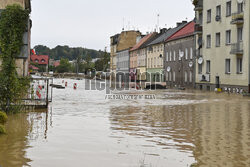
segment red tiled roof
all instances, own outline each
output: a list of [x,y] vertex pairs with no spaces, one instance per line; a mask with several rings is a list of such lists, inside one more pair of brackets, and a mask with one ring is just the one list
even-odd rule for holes
[[47,55],[33,55],[35,54],[31,55],[31,61],[35,63],[38,63],[40,65],[48,65],[49,61],[49,56]]
[[139,49],[140,47],[141,46],[154,35],[154,33],[150,33],[152,34],[149,34],[144,37],[135,45],[134,46],[134,47],[129,50],[132,51]]
[[194,33],[194,29],[195,23],[196,22],[192,21],[189,23],[181,29],[166,40],[167,41],[169,41],[181,38],[195,34]]
[[39,70],[39,68],[32,65],[29,65],[29,68],[33,70]]
[[54,67],[58,67],[60,65],[60,61],[55,61],[53,65]]

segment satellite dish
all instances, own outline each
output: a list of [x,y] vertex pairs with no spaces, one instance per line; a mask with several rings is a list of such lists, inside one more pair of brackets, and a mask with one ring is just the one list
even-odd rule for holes
[[189,66],[190,68],[193,67],[193,62],[191,62],[193,61],[189,62]]
[[201,56],[198,60],[198,64],[202,64],[203,62],[203,58]]
[[244,0],[237,0],[238,3],[243,3]]
[[171,67],[169,65],[167,68],[167,72],[170,72],[171,71]]
[[184,56],[184,52],[180,51],[179,50],[179,54],[181,58]]

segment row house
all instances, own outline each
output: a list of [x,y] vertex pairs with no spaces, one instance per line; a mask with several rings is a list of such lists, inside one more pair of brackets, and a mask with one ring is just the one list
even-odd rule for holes
[[116,64],[115,55],[117,51],[117,48],[119,36],[121,34],[117,34],[111,37],[110,38],[110,72],[115,72],[116,70]]
[[[31,29],[32,24],[30,19],[28,19],[27,22],[27,30],[23,35],[23,47],[22,47],[20,55],[17,56],[16,61],[16,68],[18,75],[23,77],[29,75],[29,67],[30,53]],[[6,7],[8,5],[18,4],[24,8],[22,9],[25,9],[31,12],[31,1],[29,0],[1,0],[0,3],[0,16],[1,14],[1,13]],[[0,59],[0,66],[2,64]]]
[[130,30],[132,31],[124,31],[119,34],[113,35],[115,36],[110,37],[110,48],[111,52],[110,59],[110,72],[112,73],[111,78],[112,76],[112,80],[115,80],[115,74],[117,70],[117,53],[121,51],[123,51],[132,47],[135,45],[138,37],[142,35],[141,34],[139,31]]
[[197,0],[199,1],[194,1],[196,17],[196,26],[195,24],[197,57],[196,68],[196,87],[202,90],[212,90],[216,89],[232,92],[250,92],[250,47],[249,43],[250,39],[249,33],[250,29],[250,8],[248,0]]
[[186,24],[177,32],[165,41],[165,64],[164,62],[165,67],[166,79],[166,83],[168,87],[189,88],[194,88],[195,84],[195,53],[193,52],[195,49],[194,27],[195,23],[192,21]]
[[165,82],[165,68],[164,70],[165,64],[164,58],[165,56],[165,50],[164,45],[166,40],[174,34],[184,26],[187,22],[183,21],[185,22],[178,23],[177,27],[168,29],[161,29],[159,36],[147,45],[147,70],[148,76],[147,78],[148,82]]
[[[131,49],[130,50],[130,73],[131,81],[140,80],[146,80],[145,72],[146,72],[146,51],[146,44],[152,40],[156,34],[157,33],[151,33],[139,39],[138,40],[136,45]],[[140,74],[142,73],[143,75]]]
[[117,52],[115,58],[116,56],[116,73],[121,77],[116,79],[119,80],[123,82],[129,82],[129,76],[130,64],[129,66],[130,57],[129,52],[130,48]]
[[33,70],[37,70],[41,72],[48,72],[49,66],[49,56],[47,55],[42,55],[32,54],[30,58],[30,64],[32,64],[28,67],[31,67],[28,69]]
[[163,69],[163,63],[164,45],[164,37],[167,30],[167,29],[163,28],[165,29],[161,29],[159,34],[157,34],[156,38],[149,43],[147,45],[147,65],[146,63],[147,69],[147,81],[150,82],[163,82],[164,78]]

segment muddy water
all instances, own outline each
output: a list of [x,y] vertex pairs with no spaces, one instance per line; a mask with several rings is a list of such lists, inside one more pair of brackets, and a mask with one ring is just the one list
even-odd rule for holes
[[[194,163],[200,167],[218,166],[223,167],[250,167],[250,99],[234,95],[219,94],[190,91],[173,91],[169,90],[159,91],[126,91],[125,94],[156,94],[157,100],[105,100],[105,91],[84,91],[84,81],[78,81],[68,80],[70,86],[64,90],[54,90],[54,98],[48,112],[35,112],[9,116],[9,120],[6,126],[8,134],[0,136],[0,167],[19,167],[23,166],[42,167],[53,167],[57,166],[64,167],[72,166],[77,167],[155,167],[187,167]],[[73,90],[73,82],[78,82],[78,90]],[[59,84],[62,80],[56,80]]]

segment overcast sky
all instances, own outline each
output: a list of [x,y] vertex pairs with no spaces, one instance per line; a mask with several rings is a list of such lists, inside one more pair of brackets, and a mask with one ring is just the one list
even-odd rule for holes
[[94,49],[104,49],[105,46],[109,47],[109,37],[122,31],[124,21],[125,30],[130,29],[137,29],[144,33],[153,31],[157,23],[157,14],[160,14],[159,21],[161,27],[171,27],[175,26],[176,22],[188,19],[191,20],[195,17],[191,0],[32,0],[32,11],[31,16],[33,21],[32,34],[32,46],[39,44],[45,45],[51,48],[60,45],[68,45],[72,47],[84,47]]

